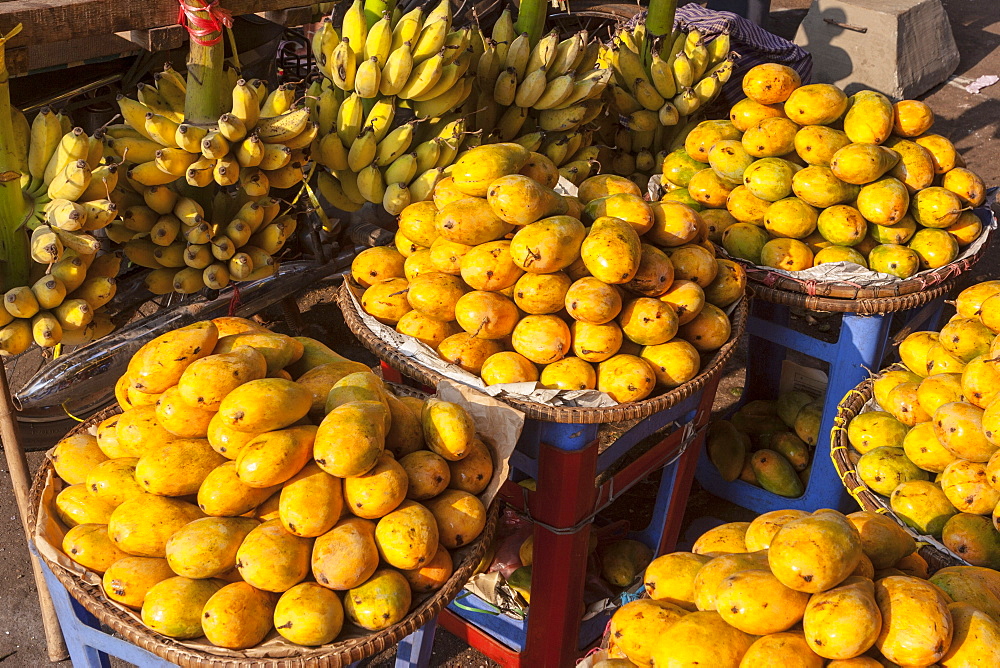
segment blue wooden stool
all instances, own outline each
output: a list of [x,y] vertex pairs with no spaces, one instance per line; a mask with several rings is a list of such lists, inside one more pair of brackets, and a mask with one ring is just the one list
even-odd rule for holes
[[[103,631],[98,620],[70,595],[43,560],[38,559],[51,596],[70,657],[74,668],[110,668],[109,655],[143,668],[169,668],[175,665],[138,646]],[[397,644],[395,668],[428,668],[430,660],[437,623],[435,618]],[[39,558],[32,543],[30,548],[35,558]],[[350,668],[360,666],[362,662],[355,662]]]

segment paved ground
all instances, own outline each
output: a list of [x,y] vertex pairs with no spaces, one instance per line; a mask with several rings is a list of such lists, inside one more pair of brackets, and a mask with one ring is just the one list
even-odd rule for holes
[[[988,184],[1000,184],[1000,162],[997,158],[1000,135],[1000,84],[985,89],[978,96],[965,92],[962,83],[984,74],[1000,75],[1000,18],[995,0],[943,0],[952,22],[954,34],[962,56],[955,82],[942,84],[925,96],[939,118],[936,130],[952,139],[964,155],[970,167],[981,175]],[[44,666],[47,662],[35,591],[27,561],[27,553],[7,479],[6,466],[0,466],[0,543],[0,662],[4,668]],[[443,631],[436,642],[432,666],[476,668],[495,665]],[[791,37],[808,6],[808,0],[772,0],[771,30]],[[330,301],[331,290],[320,288],[303,300],[307,320],[328,321],[339,317]],[[721,516],[739,512],[702,491],[696,491],[689,506],[689,515],[696,516],[708,513]],[[736,400],[744,384],[740,361],[736,360],[723,382],[715,407],[720,408]],[[1000,266],[994,255],[977,266],[976,276],[1000,276]],[[630,505],[637,506],[635,502],[655,495],[655,484],[638,486]],[[367,662],[372,666],[391,666],[390,652]],[[33,470],[41,460],[42,454],[31,454],[28,460]],[[365,352],[359,348],[351,348],[350,356],[361,359]]]

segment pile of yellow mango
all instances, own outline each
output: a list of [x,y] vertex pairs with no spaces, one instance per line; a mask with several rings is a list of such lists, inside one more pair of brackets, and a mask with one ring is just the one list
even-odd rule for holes
[[880,93],[866,89],[850,96],[831,84],[802,85],[797,72],[785,66],[767,62],[752,69],[744,76],[743,89],[748,97],[733,106],[728,120],[707,120],[690,131],[683,147],[669,154],[663,161],[663,182],[670,190],[663,199],[684,202],[700,210],[710,227],[709,239],[722,245],[730,255],[756,264],[796,272],[824,263],[845,261],[904,279],[920,271],[939,268],[955,260],[961,248],[970,244],[983,232],[980,219],[970,209],[985,202],[985,184],[977,174],[966,168],[954,145],[942,135],[929,133],[935,116],[927,104],[912,99],[893,103]]
[[441,588],[454,572],[452,550],[471,544],[485,528],[486,510],[479,498],[493,474],[492,456],[463,406],[431,398],[397,397],[365,365],[345,359],[314,339],[288,337],[239,318],[221,318],[171,330],[140,348],[115,389],[122,412],[101,422],[93,433],[82,430],[59,441],[49,457],[64,486],[55,499],[55,514],[68,529],[60,542],[66,555],[88,570],[103,575],[104,592],[110,600],[136,610],[149,629],[178,640],[205,636],[213,645],[234,649],[251,648],[277,633],[292,643],[314,646],[333,642],[347,623],[371,632],[395,625],[409,613],[414,597]]
[[669,390],[693,379],[701,368],[701,354],[715,351],[729,340],[732,326],[724,309],[743,297],[746,272],[734,261],[717,259],[705,223],[696,211],[678,202],[645,202],[637,185],[622,176],[600,175],[583,180],[575,197],[554,191],[560,174],[550,159],[511,142],[476,147],[459,158],[449,176],[435,185],[432,200],[411,204],[401,212],[394,248],[372,248],[359,254],[352,266],[352,278],[365,289],[359,303],[368,314],[433,348],[444,360],[478,376],[488,385],[536,381],[546,388],[565,390],[599,389],[620,403],[642,400],[659,388]]
[[612,618],[608,635],[608,657],[594,666],[702,666],[714,668],[880,668],[887,666],[941,666],[945,668],[1000,665],[1000,572],[973,566],[945,567],[932,575],[913,538],[889,517],[871,512],[842,513],[825,509],[810,514],[799,510],[774,510],[748,522],[727,523],[702,534],[690,552],[674,552],[654,559],[643,574],[646,597],[622,606]]

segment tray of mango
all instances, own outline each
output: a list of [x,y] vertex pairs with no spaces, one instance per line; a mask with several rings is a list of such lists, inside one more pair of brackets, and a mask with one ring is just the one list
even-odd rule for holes
[[867,89],[850,96],[831,84],[802,85],[794,69],[768,62],[747,72],[742,85],[747,97],[732,107],[728,120],[706,120],[692,129],[682,147],[667,155],[662,164],[663,201],[680,201],[699,211],[709,225],[709,239],[723,247],[729,256],[746,264],[752,279],[801,292],[803,281],[849,283],[854,287],[892,286],[897,291],[901,282],[917,276],[913,289],[938,282],[972,265],[981,253],[997,221],[986,206],[987,190],[982,178],[968,168],[949,139],[931,132],[935,114],[926,103],[914,100],[891,101],[881,94]]
[[33,493],[35,543],[57,577],[88,610],[125,637],[174,662],[222,656],[260,660],[327,657],[350,648],[356,660],[375,634],[394,643],[423,624],[452,599],[479,564],[493,529],[495,514],[488,509],[497,458],[492,441],[479,439],[476,423],[463,406],[385,383],[364,365],[341,357],[317,340],[282,335],[240,318],[217,318],[167,332],[138,350],[116,388],[119,404],[78,427],[57,444],[36,477]]

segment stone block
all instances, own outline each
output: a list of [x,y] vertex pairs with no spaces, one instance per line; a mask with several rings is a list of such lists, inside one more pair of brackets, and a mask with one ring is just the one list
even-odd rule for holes
[[877,90],[894,99],[913,98],[946,80],[959,65],[959,55],[948,18],[940,0],[813,0],[809,10],[798,30],[795,42],[813,54],[812,81],[836,84],[850,94],[864,88]]

